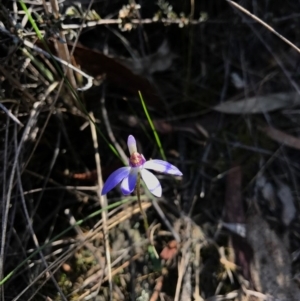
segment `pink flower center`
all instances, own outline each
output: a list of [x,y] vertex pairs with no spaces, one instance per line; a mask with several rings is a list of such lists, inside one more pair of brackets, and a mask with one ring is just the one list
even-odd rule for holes
[[132,167],[139,167],[145,163],[146,161],[142,155],[137,152],[136,152],[132,153],[132,154],[129,159],[129,165]]

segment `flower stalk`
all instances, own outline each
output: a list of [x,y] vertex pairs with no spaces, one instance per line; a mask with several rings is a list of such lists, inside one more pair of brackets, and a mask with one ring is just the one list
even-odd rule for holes
[[140,195],[140,174],[138,174],[136,189],[137,198],[140,211],[143,217],[144,223],[145,232],[147,233],[147,237],[148,235],[149,225],[146,213],[145,212],[143,209],[141,200]]

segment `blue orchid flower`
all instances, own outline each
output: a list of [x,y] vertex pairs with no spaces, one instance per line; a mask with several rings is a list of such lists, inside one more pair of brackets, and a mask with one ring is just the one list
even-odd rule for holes
[[152,160],[146,161],[143,155],[137,152],[136,141],[134,137],[131,135],[129,135],[127,143],[130,154],[129,162],[129,166],[120,168],[113,172],[108,178],[102,190],[101,194],[104,195],[106,194],[122,181],[121,186],[121,190],[124,195],[128,195],[134,191],[137,182],[138,174],[140,174],[147,187],[152,194],[158,197],[160,197],[162,193],[161,185],[159,181],[156,176],[147,170],[148,169],[172,175],[182,176],[182,174],[178,168],[167,162],[162,160]]

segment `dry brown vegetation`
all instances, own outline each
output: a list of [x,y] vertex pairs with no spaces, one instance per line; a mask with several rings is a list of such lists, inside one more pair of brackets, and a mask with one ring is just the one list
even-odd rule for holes
[[[299,1],[228,1],[224,0],[186,1],[89,1],[53,0],[19,1],[3,0],[0,4],[0,68],[1,192],[0,300],[97,300],[178,301],[265,300],[300,301],[300,235],[299,200],[300,164],[299,111],[300,99],[299,74]],[[136,195],[124,197],[117,187],[104,197],[100,194],[104,180],[128,159],[126,139],[131,133],[137,139],[139,151],[147,158],[161,158],[161,152],[148,122],[137,91],[142,94],[168,160],[183,172],[183,178],[157,174],[163,188],[163,196],[157,199],[143,188],[141,199],[151,227],[146,235]]]

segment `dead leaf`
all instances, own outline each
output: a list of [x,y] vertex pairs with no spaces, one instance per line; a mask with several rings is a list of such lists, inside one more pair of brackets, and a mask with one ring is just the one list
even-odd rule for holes
[[[160,99],[156,90],[147,79],[139,75],[134,74],[132,71],[120,63],[97,50],[90,49],[79,44],[76,44],[73,57],[76,62],[76,65],[80,65],[81,69],[95,78],[102,77],[105,73],[107,81],[118,87],[128,91],[137,96],[140,90],[147,104],[148,105],[158,108],[161,110],[162,108]],[[52,43],[50,41],[48,45],[52,53],[56,53]],[[73,43],[67,42],[69,50],[73,48]],[[43,43],[37,42],[37,44],[40,48],[44,49]]]
[[[95,77],[100,76],[98,75],[106,74],[107,80],[116,85],[131,92],[136,95],[137,95],[140,90],[147,104],[161,109],[161,103],[156,90],[150,83],[147,79],[141,76],[135,74],[129,69],[115,60],[115,59],[109,57],[99,51],[90,49],[80,45],[77,45],[74,52],[74,57],[76,61],[81,67],[84,70],[89,74]],[[73,45],[70,44],[70,49]]]
[[177,241],[176,240],[172,240],[164,247],[160,254],[160,257],[165,260],[168,260],[173,258],[177,253],[178,249],[177,245]]
[[274,111],[275,110],[292,106],[300,103],[300,96],[296,93],[275,93],[277,94],[272,94],[264,96],[260,96],[252,97],[237,101],[230,101],[224,102],[212,108],[214,110],[225,113],[232,114],[254,114]]
[[254,252],[253,264],[251,264],[251,275],[256,288],[260,292],[273,296],[276,300],[285,301],[296,301],[300,300],[300,290],[293,281],[291,273],[291,258],[286,245],[288,245],[286,236],[285,240],[279,238],[275,232],[271,229],[267,223],[262,217],[255,213],[249,216],[247,226],[247,239]]
[[159,300],[159,295],[162,289],[163,285],[164,278],[165,277],[161,276],[156,280],[156,284],[155,287],[153,291],[153,293],[149,301],[155,301]]
[[300,139],[296,137],[290,135],[280,130],[276,129],[272,127],[267,126],[265,127],[259,127],[259,129],[265,133],[269,138],[273,139],[273,140],[290,147],[300,150]]
[[273,183],[267,180],[268,179],[264,176],[262,172],[259,172],[259,173],[256,180],[255,191],[256,198],[263,198],[264,203],[266,201],[270,210],[274,212],[275,211],[277,207],[276,194],[276,190]]
[[90,171],[82,173],[75,173],[70,175],[70,177],[74,179],[83,181],[96,182],[98,177],[97,172],[96,170],[91,170],[93,171]]
[[282,182],[275,174],[272,176],[273,180],[268,180],[261,170],[258,175],[256,180],[255,191],[255,198],[265,204],[269,209],[275,213],[279,207],[277,202],[280,201],[282,205],[281,210],[281,219],[284,225],[287,226],[291,223],[294,218],[296,214],[296,209],[292,192],[290,187]]
[[242,227],[242,231],[238,231],[244,234],[242,236],[234,232],[231,231],[230,240],[230,245],[232,246],[234,253],[234,259],[236,263],[241,269],[244,278],[250,281],[251,279],[250,268],[250,264],[253,255],[252,250],[245,238],[245,225],[246,220],[243,206],[242,197],[242,173],[241,166],[237,165],[232,168],[228,173],[227,178],[226,192],[225,195],[224,222],[232,227],[237,226],[233,229],[237,230],[240,227]]
[[231,77],[232,84],[234,85],[236,89],[241,89],[245,87],[245,83],[243,79],[242,79],[238,73],[234,72],[232,72],[230,77]]
[[281,202],[283,207],[282,209],[282,213],[281,217],[283,222],[286,226],[289,226],[292,221],[295,217],[296,213],[296,210],[292,193],[290,187],[285,184],[280,182],[279,184],[279,188],[277,192],[278,198],[279,198]]

